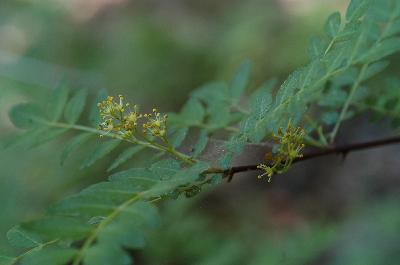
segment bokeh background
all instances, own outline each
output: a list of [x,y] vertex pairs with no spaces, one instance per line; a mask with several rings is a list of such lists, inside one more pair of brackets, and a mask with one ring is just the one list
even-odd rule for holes
[[[252,88],[273,76],[283,81],[287,74],[307,61],[307,46],[312,35],[320,33],[327,14],[337,10],[344,11],[348,1],[344,0],[146,0],[0,0],[0,138],[17,132],[8,119],[7,112],[13,104],[34,99],[43,99],[62,78],[68,80],[73,88],[88,87],[93,95],[104,86],[113,94],[124,94],[129,100],[145,106],[156,106],[165,111],[178,110],[192,90],[204,83],[216,79],[229,79],[238,65],[246,58],[253,60]],[[337,157],[323,158],[294,166],[290,173],[276,177],[271,184],[259,180],[254,176],[238,176],[233,182],[205,192],[193,199],[169,202],[162,206],[163,221],[160,229],[151,233],[146,250],[134,252],[137,264],[176,265],[184,264],[209,265],[318,264],[395,265],[400,261],[399,160],[400,147],[385,148],[352,154],[344,159]],[[7,230],[18,222],[40,216],[51,203],[90,184],[106,179],[106,165],[112,160],[98,163],[90,169],[78,170],[82,155],[78,154],[61,168],[58,158],[66,139],[61,139],[35,149],[9,149],[0,151],[0,250],[12,253],[5,236]],[[339,141],[348,142],[379,137],[388,134],[389,128],[385,125],[372,125],[366,115],[345,125]],[[131,164],[141,164],[140,157]]]

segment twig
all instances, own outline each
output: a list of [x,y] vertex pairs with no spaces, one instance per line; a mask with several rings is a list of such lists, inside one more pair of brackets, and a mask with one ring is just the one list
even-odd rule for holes
[[[392,137],[365,142],[351,144],[335,147],[333,147],[322,150],[304,155],[304,156],[293,161],[295,163],[309,160],[320,157],[336,154],[340,154],[344,156],[351,152],[380,147],[393,144],[400,143],[400,136]],[[211,173],[219,174],[223,174],[224,177],[229,179],[231,181],[234,174],[243,172],[260,170],[258,168],[258,164],[254,165],[248,165],[232,167],[228,169],[211,168],[204,172],[204,174],[213,174]]]

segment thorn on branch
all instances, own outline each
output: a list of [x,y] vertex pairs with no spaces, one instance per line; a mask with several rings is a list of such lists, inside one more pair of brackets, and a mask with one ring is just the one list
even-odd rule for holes
[[233,169],[234,168],[232,168],[228,170],[226,174],[227,179],[228,177],[227,182],[230,183],[233,179],[233,177],[235,173]]
[[346,159],[349,153],[349,152],[347,149],[346,151],[342,151],[341,154],[342,158],[342,162]]

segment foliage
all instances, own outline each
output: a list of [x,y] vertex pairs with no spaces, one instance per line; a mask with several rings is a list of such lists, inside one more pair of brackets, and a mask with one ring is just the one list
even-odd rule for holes
[[[271,151],[272,163],[258,165],[270,179],[273,174],[286,172],[294,160],[302,156],[303,144],[327,149],[335,140],[343,121],[352,117],[359,111],[370,109],[384,115],[396,112],[400,101],[392,96],[399,82],[393,81],[385,88],[386,97],[373,101],[375,92],[365,88],[367,81],[384,72],[388,65],[388,57],[400,49],[400,3],[395,0],[370,1],[366,0],[351,0],[344,19],[338,12],[329,16],[324,28],[324,36],[312,38],[309,50],[310,63],[293,72],[275,92],[275,80],[267,81],[247,97],[246,91],[249,86],[251,63],[246,60],[240,67],[230,83],[215,81],[196,89],[179,113],[162,114],[154,107],[151,113],[142,113],[137,105],[129,105],[121,95],[117,102],[102,89],[90,107],[86,106],[89,91],[85,89],[76,90],[72,94],[66,83],[62,83],[55,89],[48,104],[36,103],[21,103],[10,110],[10,119],[16,127],[25,130],[22,134],[12,137],[5,143],[5,147],[16,146],[32,148],[61,136],[74,134],[64,148],[61,158],[61,164],[73,153],[96,137],[105,138],[82,163],[82,168],[89,167],[119,149],[125,148],[108,169],[114,170],[145,149],[152,150],[158,160],[146,168],[133,168],[112,174],[107,181],[98,183],[62,200],[51,207],[43,218],[23,223],[11,229],[7,235],[11,244],[26,251],[16,257],[0,257],[0,264],[88,264],[131,264],[132,258],[127,251],[144,247],[147,230],[157,227],[159,218],[154,203],[166,199],[176,199],[183,195],[190,198],[196,195],[207,185],[219,183],[222,178],[231,177],[232,160],[250,143],[255,144],[277,140]],[[218,164],[201,159],[210,139],[221,135],[227,139],[224,152],[218,159]],[[182,151],[188,140],[188,134],[197,137],[190,153]],[[89,115],[88,126],[81,124],[85,113]]]

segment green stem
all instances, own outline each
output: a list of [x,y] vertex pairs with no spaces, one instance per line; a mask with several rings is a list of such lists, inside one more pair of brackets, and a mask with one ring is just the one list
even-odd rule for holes
[[336,41],[336,38],[333,38],[326,49],[324,53],[324,56],[328,55],[327,54],[333,46]]
[[101,229],[107,225],[124,210],[124,209],[140,199],[140,194],[137,194],[118,207],[99,224],[93,231],[90,236],[86,239],[84,243],[76,255],[73,261],[72,265],[78,265],[80,264],[85,253],[89,247],[90,247],[97,237],[98,233],[102,230]]
[[349,95],[341,111],[338,119],[330,135],[330,143],[333,143],[341,125],[343,121],[352,102],[354,96],[362,81],[364,77],[364,75],[369,65],[367,62],[366,64],[364,64],[356,80],[351,87]]
[[[341,112],[338,120],[330,136],[330,142],[332,143],[334,140],[338,132],[340,126],[351,103],[353,97],[357,89],[362,81],[363,81],[364,75],[368,67],[371,62],[366,62],[363,66],[356,81],[353,85],[350,91],[350,93]],[[397,13],[393,12],[392,13],[387,24],[386,24],[379,37],[376,41],[375,46],[379,44],[384,38],[386,34],[390,29],[393,25],[394,22],[396,18],[396,14]],[[352,54],[350,58],[350,62],[352,62],[358,50],[361,43],[362,37],[364,35],[361,35],[358,40]]]
[[166,149],[166,153],[167,152],[189,165],[193,165],[197,162],[194,159],[180,152],[173,148],[170,148]]
[[157,143],[157,142],[151,140],[144,136],[144,141],[136,139],[132,139],[124,138],[117,134],[111,132],[107,132],[93,128],[81,125],[70,124],[57,122],[49,122],[43,121],[43,123],[49,126],[61,128],[70,129],[81,131],[88,132],[93,134],[102,135],[115,139],[117,139],[128,142],[133,144],[137,144],[142,145],[146,147],[160,151],[166,152],[185,163],[191,165],[197,162],[185,154],[181,153],[170,146],[167,147]]
[[329,145],[323,132],[322,126],[318,125],[310,116],[306,114],[305,117],[305,119],[317,133],[319,138],[319,140],[317,140],[310,136],[306,135],[305,137],[305,141],[306,145],[311,145],[320,148],[324,148],[328,146],[330,146]]
[[143,137],[147,143],[156,147],[160,150],[166,152],[182,161],[187,164],[190,165],[192,165],[196,163],[196,160],[193,159],[185,154],[182,153],[178,151],[170,144],[168,140],[165,140],[166,146],[161,145],[145,136],[144,134]]
[[[82,246],[79,250],[71,264],[74,265],[79,265],[84,257],[85,252],[89,249],[96,239],[99,233],[103,228],[109,224],[122,212],[128,207],[136,202],[143,199],[149,194],[145,191],[135,195],[113,210],[108,216],[103,219],[84,242]],[[154,203],[162,199],[162,197],[156,197],[148,200],[149,203]],[[154,192],[154,190],[151,191]]]
[[319,136],[320,140],[322,143],[322,147],[328,147],[329,145],[329,144],[325,136],[323,131],[323,127],[321,126],[319,126],[317,130],[317,132]]

